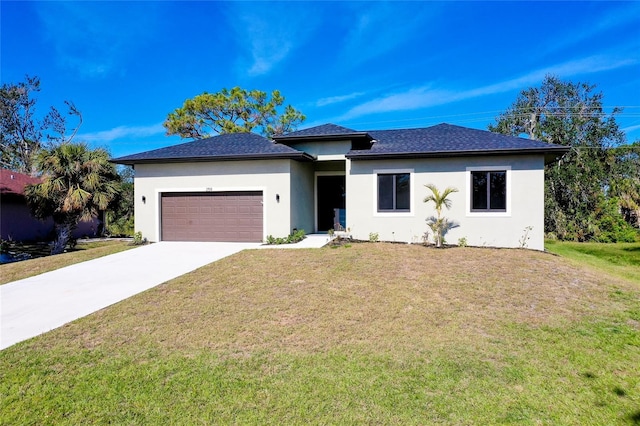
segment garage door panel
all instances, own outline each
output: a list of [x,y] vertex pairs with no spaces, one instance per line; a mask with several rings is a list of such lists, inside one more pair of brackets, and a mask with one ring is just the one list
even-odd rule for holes
[[224,213],[227,215],[235,215],[239,214],[238,207],[239,206],[225,206]]
[[169,241],[220,241],[261,242],[263,235],[263,220],[262,191],[246,192],[183,193],[168,193],[162,194],[161,228],[162,240]]
[[255,211],[255,207],[250,205],[241,205],[239,206],[238,207],[238,212],[239,214],[250,215],[254,213]]

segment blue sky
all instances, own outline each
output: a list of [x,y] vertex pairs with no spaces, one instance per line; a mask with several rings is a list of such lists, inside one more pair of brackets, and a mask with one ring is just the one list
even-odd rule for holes
[[166,137],[162,123],[168,114],[193,95],[238,86],[266,91],[280,89],[287,102],[308,115],[302,128],[329,122],[360,130],[424,127],[444,122],[483,129],[513,102],[520,91],[539,84],[547,73],[575,82],[590,82],[603,92],[607,112],[614,106],[626,107],[618,119],[630,142],[640,139],[640,2],[522,2],[190,2],[150,1],[136,2],[9,2],[0,2],[1,35],[0,76],[2,83],[23,81],[25,75],[41,77],[42,90],[38,96],[39,112],[45,113],[50,105],[64,110],[64,100],[71,100],[83,114],[84,122],[76,138],[107,149],[116,157],[182,142],[178,137]]

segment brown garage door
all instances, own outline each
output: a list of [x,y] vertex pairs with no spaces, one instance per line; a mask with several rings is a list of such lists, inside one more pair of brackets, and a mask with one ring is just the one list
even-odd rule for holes
[[244,192],[179,193],[163,193],[161,211],[162,241],[216,241],[239,242],[261,242],[263,237],[263,219],[262,192]]

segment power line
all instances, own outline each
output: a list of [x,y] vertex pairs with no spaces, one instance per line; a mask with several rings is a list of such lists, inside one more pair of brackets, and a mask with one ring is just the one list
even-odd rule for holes
[[[520,113],[510,113],[504,110],[491,110],[485,111],[466,113],[425,116],[419,117],[398,119],[354,122],[353,125],[361,125],[378,124],[407,122],[424,121],[434,121],[444,119],[469,117],[463,122],[475,122],[495,119],[497,115],[528,118],[531,114],[526,112]],[[570,111],[570,107],[546,107],[543,109],[561,109],[566,110],[559,113],[545,112],[543,114],[549,116],[554,116],[558,117],[567,116],[578,113],[585,115],[588,110],[601,109],[594,107],[583,109],[574,112]],[[625,118],[631,118],[640,117],[640,106],[631,105],[618,108],[638,108],[639,112],[629,112],[621,111],[616,113],[614,117]],[[593,117],[609,115],[613,112],[601,111],[603,112],[591,113]],[[605,108],[616,108],[614,107],[602,107]]]

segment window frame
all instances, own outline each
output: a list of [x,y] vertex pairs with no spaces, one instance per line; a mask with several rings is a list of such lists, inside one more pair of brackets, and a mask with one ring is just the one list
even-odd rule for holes
[[[511,216],[511,183],[512,179],[511,172],[511,166],[488,166],[466,167],[466,187],[467,191],[466,202],[466,210],[467,216],[473,216],[480,217],[484,216],[489,217]],[[495,172],[505,172],[505,209],[491,209],[490,206],[486,209],[473,209],[473,205],[472,201],[473,195],[473,172],[484,172],[488,173]],[[488,198],[490,193],[489,194],[490,189],[488,187]]]
[[[414,169],[379,169],[377,170],[373,170],[374,181],[373,188],[373,212],[374,216],[391,216],[395,217],[402,216],[414,216]],[[379,210],[379,175],[394,175],[394,184],[393,189],[394,193],[393,197],[395,201],[396,181],[395,175],[396,176],[402,174],[409,174],[409,209],[389,209]]]

